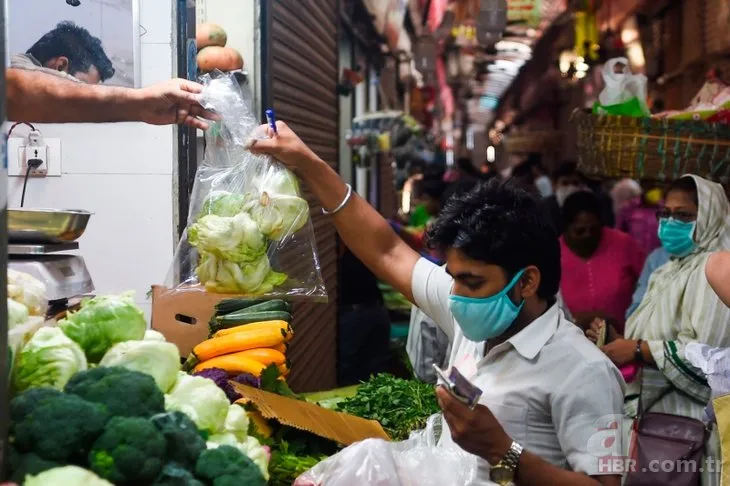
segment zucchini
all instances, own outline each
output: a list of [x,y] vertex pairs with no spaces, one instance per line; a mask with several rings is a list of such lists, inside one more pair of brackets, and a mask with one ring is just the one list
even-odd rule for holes
[[226,313],[225,316],[231,318],[245,318],[248,314],[252,313],[276,311],[291,313],[291,305],[283,300],[270,300],[250,306],[240,310],[230,313]]
[[211,321],[209,326],[211,335],[221,330],[236,326],[253,323],[276,320],[284,321],[291,324],[292,317],[290,313],[279,311],[267,311],[265,312],[256,312],[248,313],[244,316],[234,316],[230,315],[220,316]]
[[235,298],[234,298],[229,299],[224,299],[215,305],[216,315],[223,315],[235,312],[259,304],[267,302],[266,299]]

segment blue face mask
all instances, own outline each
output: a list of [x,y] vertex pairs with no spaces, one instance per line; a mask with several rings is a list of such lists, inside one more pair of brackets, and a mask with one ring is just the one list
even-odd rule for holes
[[679,258],[689,255],[695,249],[696,245],[693,239],[693,235],[696,227],[696,222],[685,222],[676,220],[673,218],[661,218],[659,223],[658,236],[664,249],[671,255]]
[[473,298],[451,295],[449,305],[451,311],[465,337],[471,341],[480,342],[497,337],[502,334],[512,325],[524,305],[524,299],[518,306],[513,303],[508,294],[515,286],[524,273],[524,269],[516,274],[503,290],[496,294],[486,298]]

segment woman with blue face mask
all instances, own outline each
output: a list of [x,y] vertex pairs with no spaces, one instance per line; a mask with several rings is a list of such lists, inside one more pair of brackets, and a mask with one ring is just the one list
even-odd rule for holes
[[[674,182],[668,190],[664,208],[658,212],[659,226],[658,234],[663,247],[670,255],[670,261],[656,270],[650,278],[647,291],[640,305],[627,321],[625,336],[618,336],[602,349],[617,366],[638,363],[642,369],[639,377],[627,386],[626,416],[631,419],[637,415],[639,393],[643,410],[701,419],[712,393],[703,375],[686,360],[684,353],[686,345],[694,342],[707,344],[712,347],[730,347],[730,309],[724,305],[708,283],[705,271],[708,259],[713,252],[730,247],[730,205],[722,186],[695,175],[686,175]],[[706,455],[717,460],[719,443],[713,433],[706,445]],[[719,484],[719,471],[712,472],[705,468],[701,485]]]

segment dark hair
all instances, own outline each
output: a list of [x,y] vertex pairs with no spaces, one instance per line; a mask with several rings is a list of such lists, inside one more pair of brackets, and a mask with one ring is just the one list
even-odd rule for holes
[[443,209],[452,197],[458,197],[473,190],[478,184],[477,180],[469,179],[465,179],[453,183],[447,186],[443,194],[441,201]]
[[695,205],[699,207],[698,195],[696,182],[693,177],[688,176],[684,176],[674,180],[670,185],[666,193],[667,195],[673,191],[680,191],[685,193],[691,197]]
[[515,166],[514,166],[511,173],[512,177],[519,178],[524,178],[531,179],[533,178],[532,169],[532,165],[528,162],[523,162]]
[[572,162],[564,162],[553,172],[553,179],[556,180],[560,179],[561,177],[572,176],[576,175],[582,178],[582,175],[578,169],[576,163]]
[[73,75],[79,72],[88,72],[91,66],[95,66],[99,73],[102,82],[110,78],[116,73],[111,61],[103,50],[100,39],[91,35],[88,30],[69,21],[65,21],[60,23],[52,30],[42,36],[27,52],[43,65],[54,58],[62,56],[67,57],[69,61],[69,74]]
[[603,208],[599,199],[596,194],[590,191],[580,191],[571,195],[565,200],[562,211],[563,222],[565,226],[572,224],[577,218],[579,214],[584,212],[595,215],[603,224]]
[[542,279],[537,294],[544,299],[553,299],[560,288],[560,249],[558,236],[542,206],[537,199],[511,182],[503,182],[493,179],[478,185],[471,191],[453,196],[430,228],[428,234],[429,246],[444,253],[449,248],[457,248],[470,258],[502,267],[510,276],[530,265],[536,266],[540,271]]

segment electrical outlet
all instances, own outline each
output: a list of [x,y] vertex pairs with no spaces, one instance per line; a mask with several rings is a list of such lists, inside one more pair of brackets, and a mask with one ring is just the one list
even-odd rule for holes
[[[13,177],[25,177],[27,166],[27,159],[32,158],[43,159],[43,163],[38,170],[30,172],[32,177],[56,177],[61,176],[61,138],[43,138],[36,141],[37,146],[29,145],[27,137],[10,137],[7,144],[8,168],[8,176]],[[37,149],[39,154],[34,153]]]

